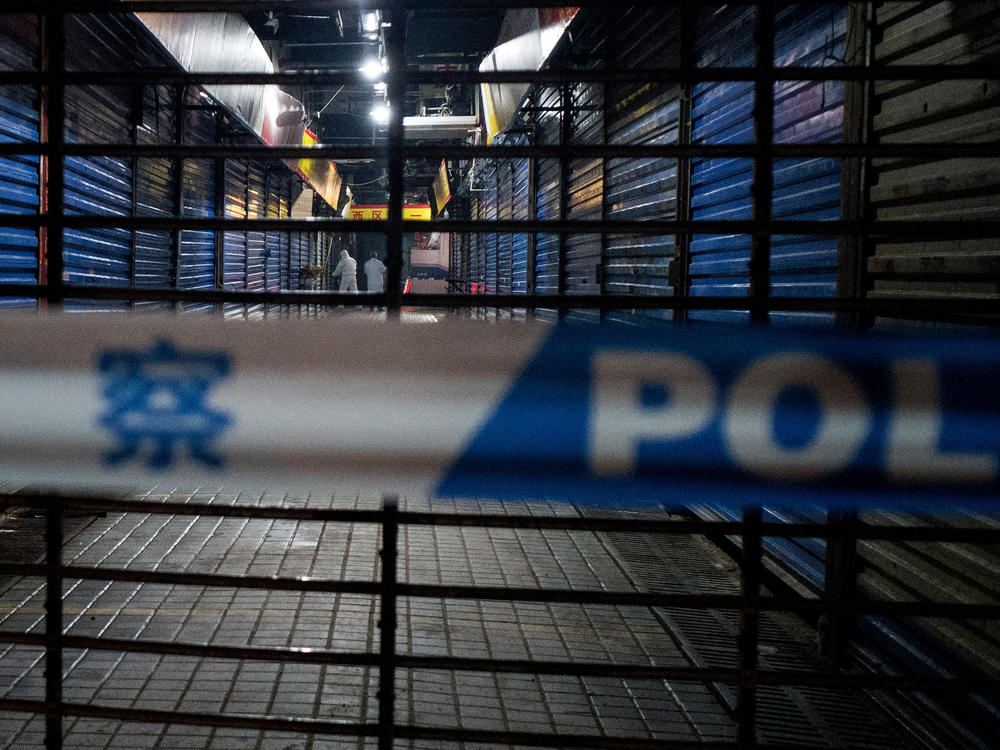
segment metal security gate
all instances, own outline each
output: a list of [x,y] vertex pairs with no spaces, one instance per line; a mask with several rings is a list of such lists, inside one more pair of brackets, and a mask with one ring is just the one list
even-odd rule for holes
[[[0,214],[30,215],[38,212],[40,207],[40,188],[39,157],[35,155],[0,157]],[[30,87],[14,85],[0,86],[0,143],[38,143],[40,139],[40,117],[38,95]],[[39,232],[32,228],[0,227],[0,284],[33,284],[39,282]],[[23,16],[12,19],[0,18],[0,70],[10,71],[36,68],[37,42],[37,21],[35,17]],[[7,297],[0,299],[0,308],[32,307],[37,304],[34,298]]]
[[[180,289],[208,291],[216,288],[216,261],[217,233],[210,230],[183,229],[181,235],[176,286]],[[184,159],[182,163],[182,193],[183,215],[195,218],[212,218],[217,214],[216,195],[217,161],[208,159]],[[218,113],[198,102],[198,98],[189,93],[183,113],[183,140],[186,145],[212,145],[216,139]],[[209,310],[212,306],[204,303],[189,303],[184,306],[187,310]]]
[[[933,220],[942,222],[995,221],[1000,215],[1000,162],[996,155],[984,156],[927,155],[876,159],[872,160],[869,198],[872,218],[877,221]],[[999,81],[986,75],[958,80],[893,80],[873,83],[873,142],[888,146],[942,142],[985,145],[996,143]],[[868,258],[865,276],[873,299],[889,300],[910,295],[949,298],[995,296],[1000,275],[1000,259],[996,238],[952,236],[927,237],[917,234],[874,239],[864,248]],[[998,39],[996,33],[1000,10],[990,3],[888,2],[879,4],[871,11],[877,42],[873,51],[873,64],[922,66],[989,65],[997,60]]]
[[[669,220],[677,218],[678,163],[676,159],[647,157],[606,159],[605,213],[608,220]],[[681,88],[676,84],[659,84],[608,86],[605,110],[608,144],[678,144]],[[676,252],[676,236],[671,234],[656,235],[617,233],[605,237],[603,292],[641,296],[662,296],[672,294],[670,268]],[[679,22],[679,11],[675,7],[654,10],[634,9],[615,20],[611,30],[614,68],[629,69],[678,64],[680,50],[675,31]],[[670,313],[659,311],[644,311],[648,316],[671,317]]]
[[[844,91],[842,81],[778,81],[774,88],[773,143],[829,143],[842,141]],[[841,171],[839,158],[774,159],[771,215],[777,220],[827,221],[840,218]],[[819,67],[845,64],[846,14],[844,6],[832,5],[805,9],[791,6],[776,14],[775,66]],[[775,296],[821,298],[835,295],[838,245],[836,237],[778,235],[772,236],[768,278],[769,292]],[[754,82],[747,81],[697,83],[693,89],[692,142],[698,144],[741,144],[754,142]],[[692,160],[691,217],[696,220],[741,220],[751,218],[754,165],[750,159],[726,158]],[[694,295],[744,296],[750,293],[751,236],[735,233],[692,237],[690,249],[690,293]],[[697,62],[700,67],[746,67],[754,65],[756,8],[727,7],[700,13]],[[731,321],[748,320],[748,312],[693,312],[693,319]],[[811,320],[832,323],[833,316],[783,312],[772,319],[801,324]]]

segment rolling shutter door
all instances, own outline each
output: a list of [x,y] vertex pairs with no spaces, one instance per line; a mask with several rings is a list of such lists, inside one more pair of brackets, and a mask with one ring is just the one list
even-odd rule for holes
[[[570,294],[599,294],[601,289],[599,283],[602,261],[602,234],[571,234],[566,237],[566,257],[564,271],[564,290]],[[604,172],[602,159],[571,159],[569,163],[568,186],[568,219],[578,221],[598,221],[602,220]],[[571,88],[572,143],[580,145],[600,145],[604,137],[603,107],[604,103],[603,86],[599,84],[577,84]],[[591,317],[597,315],[596,311],[574,311],[574,317]]]
[[[238,231],[225,231],[224,236],[223,285],[226,290],[247,290],[247,233]],[[226,195],[225,218],[247,219],[247,163],[242,160],[227,160],[225,165],[226,185]],[[225,317],[240,317],[245,315],[245,306],[234,303],[224,305]]]
[[[528,207],[530,163],[530,159],[516,159],[513,163],[513,199],[512,219],[518,221],[524,221],[529,219],[529,205]],[[512,241],[512,292],[518,294],[528,292],[528,234],[514,234]]]
[[[36,215],[39,210],[39,158],[35,156],[0,157],[0,214]],[[39,104],[37,94],[30,86],[0,86],[0,143],[37,143],[39,139]],[[38,282],[38,232],[33,229],[0,227],[0,284],[33,284]],[[35,16],[0,16],[0,70],[37,70],[37,60],[27,40],[22,41],[21,34],[28,34],[37,45],[37,21]],[[0,297],[0,308],[33,307],[38,303],[32,298]]]
[[[215,255],[216,235],[214,231],[185,229],[181,235],[181,239],[177,282],[179,289],[210,290],[215,289]],[[206,159],[188,159],[183,161],[183,216],[212,219],[216,214],[215,196],[216,190],[214,161]],[[215,115],[208,110],[192,109],[185,112],[184,139],[186,145],[211,145],[215,139],[216,126]],[[194,303],[181,306],[184,310],[210,309],[212,305],[205,303]]]
[[[775,143],[834,143],[843,141],[844,85],[842,81],[782,81],[775,86]],[[841,188],[841,159],[812,157],[804,159],[778,159],[774,165],[774,190],[772,212],[776,220],[834,221],[840,218]],[[838,241],[837,236],[775,236],[771,239],[771,289],[774,296],[816,298],[835,296],[837,283]],[[844,64],[847,16],[844,6],[799,7],[779,13],[775,63],[780,66],[818,67]],[[775,323],[817,323],[833,325],[833,313],[786,313],[771,313],[770,320]]]
[[[774,143],[837,142],[843,139],[844,86],[841,82],[780,81],[775,87]],[[775,160],[772,217],[785,220],[834,220],[840,217],[840,163],[838,159],[810,158]],[[843,6],[792,6],[777,13],[776,65],[819,66],[843,64],[847,16]],[[836,290],[837,237],[803,236],[774,236],[771,251],[771,291],[775,296],[832,297]],[[694,86],[692,131],[694,143],[752,143],[754,91],[752,82],[707,82]],[[693,159],[691,211],[694,219],[741,220],[752,218],[751,195],[753,164],[751,159]],[[749,289],[750,239],[749,235],[696,235],[691,242],[691,294],[745,296]],[[752,66],[754,61],[754,8],[721,9],[701,16],[697,56],[699,66]],[[771,315],[772,322],[834,322],[831,314],[784,313]],[[745,311],[691,312],[692,319],[733,321],[749,319]]]
[[[874,159],[870,199],[875,220],[996,221],[1000,216],[1000,158],[954,158],[950,159]],[[877,82],[873,137],[879,144],[936,143],[996,143],[1000,121],[1000,80],[966,80]],[[1000,288],[1000,248],[995,238],[954,237],[938,238],[903,237],[875,242],[867,267],[872,297],[921,296],[944,298],[951,296],[996,297]],[[889,65],[937,65],[993,63],[1000,54],[1000,37],[994,32],[1000,23],[1000,10],[995,3],[887,2],[877,8],[876,21],[879,41],[875,50],[875,63]]]
[[[471,235],[470,248],[469,271],[468,279],[470,293],[481,293],[484,279],[483,262],[484,233],[476,233]],[[471,205],[472,217],[477,221],[483,219],[483,205],[481,193],[476,195]]]
[[[744,81],[695,83],[692,94],[692,142],[698,144],[752,143],[753,139],[752,114],[754,92],[752,83]],[[751,187],[754,165],[750,159],[695,158],[691,166],[691,219],[696,220],[746,220],[751,218]],[[727,235],[693,235],[690,245],[690,294],[713,296],[747,296],[749,288],[750,235]],[[696,63],[698,67],[721,66],[725,67],[750,66],[754,60],[753,36],[755,19],[755,9],[736,6],[699,12],[696,47]],[[689,319],[732,321],[745,321],[750,318],[745,311],[690,311]]]
[[[167,217],[175,214],[176,172],[171,159],[157,158],[140,158],[134,160],[135,198],[135,212],[136,216]],[[141,230],[135,232],[133,285],[138,288],[172,288],[176,277],[174,265],[174,240],[171,231]],[[174,90],[163,86],[145,86],[142,102],[142,121],[137,131],[137,144],[175,143],[175,115],[178,104]],[[167,303],[136,303],[137,308],[164,308]]]
[[[607,159],[606,164],[606,217],[611,220],[673,220],[677,213],[677,160],[661,158],[635,158],[631,159]],[[656,145],[677,143],[680,87],[675,84],[632,84],[608,87],[607,130],[608,144]],[[606,237],[603,291],[622,295],[670,295],[669,264],[675,253],[675,237],[671,235],[612,234]],[[613,30],[616,39],[615,66],[621,69],[678,65],[678,13],[672,7],[661,10],[634,10],[621,19]],[[648,311],[641,314],[657,317],[671,317],[670,312]]]
[[[508,233],[497,234],[498,273],[497,278],[497,294],[510,294],[512,290],[512,273],[513,259],[512,234]],[[496,185],[498,219],[502,221],[510,221],[512,217],[512,201],[513,187],[512,164],[508,161],[498,162]]]
[[[481,235],[484,240],[483,251],[483,273],[485,289],[485,293],[494,295],[497,291],[498,279],[498,236],[495,232]],[[482,200],[483,220],[488,221],[497,221],[498,215],[496,175],[494,171],[487,179],[487,188],[482,194]],[[494,163],[493,169],[497,168]]]
[[[559,220],[561,182],[560,177],[560,164],[558,159],[544,158],[537,161],[536,189],[537,193],[536,217],[540,220]],[[559,292],[559,236],[555,234],[538,234],[536,244],[535,291],[540,294],[555,294]],[[560,97],[558,88],[541,89],[533,104],[539,111],[536,139],[540,145],[558,145],[560,134],[560,119],[559,115]]]
[[[265,287],[265,264],[266,242],[265,233],[260,231],[252,231],[247,233],[246,289],[250,291],[263,291]],[[266,218],[267,209],[265,191],[265,182],[266,168],[261,162],[251,161],[248,166],[247,207],[247,218]],[[258,317],[263,315],[264,305],[250,305],[247,310],[248,317]]]
[[[111,157],[67,157],[65,173],[65,211],[67,215],[130,216],[133,212],[133,169],[131,160]],[[70,286],[91,284],[116,287],[130,287],[133,280],[133,252],[135,237],[128,229],[96,229],[92,230],[66,230],[64,234],[64,279]],[[66,139],[68,143],[132,143],[132,95],[127,87],[101,86],[69,86],[66,91]],[[135,64],[136,38],[126,19],[117,17],[80,15],[67,17],[67,68],[70,72],[130,67]],[[67,300],[66,307],[92,309],[124,309],[125,302]]]

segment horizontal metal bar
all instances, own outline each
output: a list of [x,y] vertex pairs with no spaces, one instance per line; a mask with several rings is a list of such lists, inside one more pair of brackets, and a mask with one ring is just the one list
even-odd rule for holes
[[[221,713],[206,714],[187,711],[172,711],[128,708],[63,702],[59,705],[64,715],[157,724],[173,724],[227,728],[241,728],[273,731],[359,737],[377,737],[377,725],[365,723],[343,722],[305,718],[283,718]],[[0,698],[0,710],[37,713],[46,713],[48,704],[40,701]]]
[[[357,523],[380,524],[384,518],[381,510],[363,510],[272,506],[228,505],[200,503],[153,502],[146,500],[126,500],[84,495],[70,496],[41,493],[0,494],[0,508],[25,507],[46,509],[55,497],[67,511],[158,514],[312,521],[332,523]],[[667,519],[642,516],[601,518],[577,516],[541,516],[535,515],[400,511],[397,516],[400,525],[411,525],[577,531],[636,532],[650,534],[709,534],[740,535],[744,528],[742,522],[699,518]],[[760,527],[763,537],[802,538],[849,538],[888,541],[991,543],[1000,542],[1000,528],[981,528],[930,526],[886,526],[861,523],[847,527],[839,524],[763,522]]]
[[[357,653],[328,651],[319,649],[242,647],[213,644],[202,644],[105,638],[66,634],[61,639],[64,648],[101,650],[118,652],[145,653],[227,659],[247,659],[272,662],[287,662],[365,667],[379,665],[381,655],[369,652]],[[44,646],[47,642],[46,636],[39,633],[19,633],[0,630],[0,643],[11,643]]]
[[[605,84],[730,82],[835,81],[895,81],[993,80],[1000,77],[1000,65],[991,63],[945,65],[902,65],[799,67],[707,67],[692,69],[666,67],[609,69],[593,68],[554,68],[499,71],[405,71],[405,83],[414,86],[426,84],[498,84],[524,83],[555,86],[566,83],[601,83]],[[0,85],[42,86],[54,78],[68,86],[165,84],[170,85],[299,85],[323,83],[333,85],[370,85],[372,80],[359,73],[317,69],[273,72],[243,72],[160,70],[109,70],[54,73],[27,70],[0,72]]]
[[[456,160],[487,159],[552,159],[566,157],[583,160],[605,158],[755,158],[761,149],[753,143],[738,144],[578,145],[570,143],[559,145],[493,145],[485,146],[443,145],[403,145],[406,158],[446,158]],[[139,145],[109,143],[70,144],[61,149],[66,156],[132,158],[207,159],[330,159],[385,158],[386,148],[372,146],[280,146],[227,144],[202,146],[169,144]],[[902,144],[839,144],[815,143],[775,144],[769,148],[774,159],[825,157],[829,158],[904,158],[930,161],[948,158],[988,158],[1000,156],[1000,143],[936,143]],[[0,156],[45,154],[49,147],[44,143],[0,143]]]
[[[749,310],[751,303],[749,297],[588,295],[466,294],[441,295],[411,294],[404,297],[406,307],[455,309],[516,308],[623,310]],[[68,299],[256,304],[373,306],[386,304],[387,294],[288,291],[272,292],[265,291],[146,289],[116,287],[67,285],[59,287],[61,295]],[[856,300],[840,298],[770,297],[754,304],[772,311],[817,312],[863,312],[881,316],[899,316],[914,319],[940,319],[944,316],[995,316],[1000,314],[1000,298],[955,297],[947,298],[908,297]],[[0,286],[0,297],[28,297],[45,298],[49,292],[46,285],[10,284]],[[977,317],[977,323],[984,325],[1000,322]]]
[[[887,237],[1000,238],[1000,220],[971,221],[796,221],[780,220],[762,224],[749,220],[657,220],[653,221],[529,220],[503,220],[497,221],[463,220],[430,221],[403,219],[403,232],[429,231],[433,232],[517,234],[636,234],[645,236],[663,234],[746,234],[762,232],[773,235],[793,234],[826,236],[835,235],[857,235]],[[68,229],[90,229],[127,228],[142,231],[164,231],[297,232],[326,231],[390,233],[394,222],[371,220],[346,220],[339,218],[281,219],[265,218],[121,217],[89,215],[85,216],[59,216],[59,225]],[[0,215],[0,226],[33,228],[48,225],[52,219],[48,215]]]
[[728,681],[738,679],[738,671],[735,666],[731,669],[721,668],[681,667],[644,664],[600,663],[587,663],[566,661],[498,659],[455,657],[445,655],[431,656],[408,654],[397,654],[396,663],[399,668],[409,669],[492,672],[544,675],[568,675],[602,677],[617,677],[635,679],[666,679],[690,682],[705,682]]
[[[731,742],[707,741],[691,741],[595,735],[585,735],[563,732],[547,734],[511,731],[499,731],[417,726],[395,726],[394,737],[398,739],[427,740],[434,742],[475,743],[491,747],[509,746],[565,748],[597,748],[601,750],[737,750],[738,746]],[[755,744],[755,750],[768,750],[765,745]],[[782,750],[796,749],[782,744]]]
[[[185,585],[206,587],[245,588],[307,592],[315,592],[366,595],[378,595],[379,584],[361,581],[336,581],[331,579],[248,576],[134,570],[115,568],[96,568],[76,566],[63,566],[61,571],[64,578],[71,579],[110,581],[123,581],[140,583]],[[44,566],[37,566],[37,570],[45,570]],[[0,571],[6,565],[0,563]]]
[[44,493],[32,494],[22,494],[0,495],[0,503],[10,507],[34,507],[44,509],[56,499],[68,511],[161,514],[192,516],[230,517],[254,519],[315,521],[319,522],[368,523],[380,524],[384,518],[380,510],[371,510],[293,507],[269,505],[254,505],[198,503],[176,503],[94,497],[86,495],[64,496]]

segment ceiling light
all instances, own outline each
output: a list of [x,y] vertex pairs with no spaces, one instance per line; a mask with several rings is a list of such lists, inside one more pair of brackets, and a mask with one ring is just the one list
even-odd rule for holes
[[389,120],[389,108],[388,104],[378,104],[370,112],[370,116],[375,123],[382,125],[387,124]]
[[366,78],[373,79],[381,77],[386,72],[384,61],[372,59],[366,62],[359,70]]
[[387,82],[374,82],[374,89],[375,93],[382,94],[386,93],[387,89]]
[[370,11],[362,13],[361,20],[362,30],[367,33],[377,32],[380,24],[380,19],[378,11]]

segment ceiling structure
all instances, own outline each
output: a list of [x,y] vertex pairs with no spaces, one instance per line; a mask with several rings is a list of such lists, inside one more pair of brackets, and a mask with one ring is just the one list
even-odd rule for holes
[[[291,10],[245,13],[247,20],[263,43],[278,70],[320,70],[355,73],[367,62],[384,58],[382,18],[367,10],[340,8],[326,14],[315,12],[296,13]],[[409,70],[432,69],[436,66],[469,66],[473,70],[494,46],[505,11],[478,8],[470,10],[431,10],[411,11],[403,18],[406,25],[406,62]],[[288,91],[302,101],[309,116],[308,128],[326,145],[361,145],[384,142],[385,129],[374,122],[370,113],[384,97],[374,85],[318,86]],[[472,114],[474,97],[471,87],[454,87],[448,92],[444,87],[424,86],[408,91],[406,116],[440,114],[442,105],[454,114]],[[384,188],[379,182],[382,166],[368,162],[338,162],[338,167],[352,185],[367,182],[376,192]],[[437,172],[437,165],[408,164],[406,189],[426,189]]]

